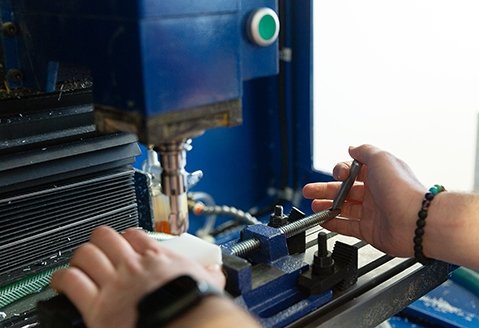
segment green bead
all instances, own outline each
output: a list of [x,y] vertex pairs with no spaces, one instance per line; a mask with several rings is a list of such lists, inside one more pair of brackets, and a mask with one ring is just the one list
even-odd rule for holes
[[435,185],[428,190],[433,194],[436,195],[445,189],[444,188],[444,187],[440,185],[436,185],[438,184]]

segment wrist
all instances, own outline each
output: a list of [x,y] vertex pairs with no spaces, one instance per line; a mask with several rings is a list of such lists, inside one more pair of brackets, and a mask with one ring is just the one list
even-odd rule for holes
[[426,234],[424,241],[424,252],[426,256],[452,263],[465,266],[474,267],[474,261],[478,262],[469,250],[476,250],[479,246],[479,242],[477,238],[479,234],[478,226],[475,222],[475,218],[479,212],[479,196],[470,194],[451,192],[439,194],[430,209],[430,219]]
[[173,328],[194,327],[198,328],[223,327],[236,327],[240,322],[242,327],[252,327],[259,328],[261,327],[252,316],[233,302],[230,298],[224,297],[219,297],[213,295],[203,299],[199,305],[191,309],[184,315],[179,317],[168,324],[168,328]]

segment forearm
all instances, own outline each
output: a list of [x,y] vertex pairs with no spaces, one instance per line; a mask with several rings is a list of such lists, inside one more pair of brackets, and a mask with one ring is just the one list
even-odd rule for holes
[[451,192],[445,192],[437,195],[431,204],[426,221],[425,233],[423,239],[423,247],[425,256],[468,267],[479,270],[479,195],[466,194]]
[[216,296],[210,296],[201,301],[199,305],[189,311],[179,318],[167,326],[171,328],[190,327],[206,328],[223,327],[234,327],[239,326],[247,328],[260,328],[261,326],[246,312],[229,299]]

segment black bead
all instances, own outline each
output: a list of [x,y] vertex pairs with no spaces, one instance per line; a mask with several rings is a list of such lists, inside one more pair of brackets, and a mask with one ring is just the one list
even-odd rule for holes
[[422,249],[423,251],[422,245],[415,245],[414,247],[415,253],[421,253],[422,256]]
[[[427,216],[428,212],[426,211],[428,210],[422,209],[418,212],[418,216],[423,222],[424,220]],[[420,221],[419,219],[418,221]]]
[[424,228],[426,223],[425,219],[426,219],[428,213],[427,211],[430,205],[436,194],[440,192],[446,190],[441,186],[437,193],[433,193],[429,191],[425,194],[422,203],[420,211],[418,213],[418,219],[416,223],[415,235],[413,239],[414,245],[414,254],[418,261],[423,265],[427,265],[433,262],[433,260],[424,256],[423,251],[422,242],[423,242],[422,238],[424,234]]
[[435,195],[433,193],[429,192],[425,194],[425,198],[426,200],[431,201],[434,197]]
[[415,233],[416,236],[421,236],[421,238],[424,234],[424,229],[422,228],[416,228]]
[[423,219],[419,219],[416,224],[417,226],[417,228],[424,228],[424,227],[426,223],[427,222]]

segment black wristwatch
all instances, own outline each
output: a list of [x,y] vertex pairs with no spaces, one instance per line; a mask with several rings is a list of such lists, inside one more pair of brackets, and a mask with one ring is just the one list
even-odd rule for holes
[[165,325],[198,304],[204,297],[212,295],[223,295],[222,291],[215,288],[203,281],[198,281],[187,275],[183,275],[174,279],[152,292],[143,297],[138,304],[138,318],[136,328],[157,328]]

